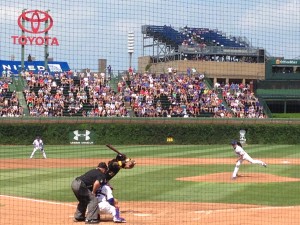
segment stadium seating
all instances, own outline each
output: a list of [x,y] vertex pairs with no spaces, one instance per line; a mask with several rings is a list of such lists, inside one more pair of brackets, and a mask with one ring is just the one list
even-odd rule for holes
[[148,26],[147,29],[147,34],[153,37],[154,38],[159,40],[167,44],[167,45],[171,45],[173,47],[178,48],[179,45],[184,41],[186,37],[181,33],[174,29],[170,26],[165,26],[167,25],[163,26]]
[[[69,116],[92,117],[127,117],[131,116],[140,117],[205,117],[228,118],[234,117],[261,118],[265,118],[263,110],[254,94],[245,87],[239,86],[233,90],[229,88],[229,84],[221,87],[224,99],[219,95],[219,91],[207,85],[201,74],[193,73],[194,74],[178,73],[176,71],[165,74],[137,73],[131,75],[129,81],[127,76],[122,77],[118,84],[116,92],[95,74],[89,75],[82,73],[75,76],[68,77],[63,73],[58,76],[50,77],[44,77],[44,81],[37,75],[29,75],[31,78],[25,77],[29,87],[24,91],[24,95],[29,109],[30,116]],[[132,114],[128,113],[132,110]]]
[[183,43],[186,45],[192,46],[197,45],[203,43],[207,45],[230,47],[238,48],[242,48],[249,47],[249,45],[242,41],[237,37],[228,37],[221,32],[222,31],[207,29],[209,28],[191,28],[186,26],[179,31],[176,30],[170,26],[160,26],[148,25],[146,31],[147,35],[151,36],[155,39],[172,46],[176,49]]
[[22,116],[24,111],[22,106],[20,106],[18,98],[15,91],[9,90],[10,82],[12,82],[2,78],[0,81],[0,117],[17,117]]
[[[219,117],[219,115],[227,116],[229,112],[223,113],[219,113],[225,109],[222,105],[222,100],[220,100],[217,93],[207,87],[201,75],[197,74],[190,76],[186,74],[162,74],[158,75],[152,74],[140,74],[138,73],[133,76],[129,85],[131,106],[135,116],[138,117]],[[124,87],[121,91],[125,91],[128,87]]]

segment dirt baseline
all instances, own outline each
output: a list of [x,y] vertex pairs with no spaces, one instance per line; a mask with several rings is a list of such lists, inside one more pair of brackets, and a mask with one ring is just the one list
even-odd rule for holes
[[[141,225],[156,224],[167,225],[180,224],[193,225],[200,224],[221,225],[264,225],[268,224],[277,225],[287,224],[291,225],[300,223],[300,206],[280,207],[273,207],[258,205],[250,205],[230,204],[208,203],[166,202],[120,202],[121,214],[127,220],[127,224]],[[54,225],[61,224],[65,225],[74,224],[85,224],[83,223],[75,223],[71,220],[77,203],[62,203],[10,196],[0,195],[0,218],[1,224],[26,225],[40,225],[45,224]],[[100,160],[92,159],[31,159],[5,159],[0,161],[0,169],[27,168],[53,168],[74,167],[74,165],[91,167],[91,165],[97,165]],[[299,181],[299,179],[280,177],[265,173],[255,173],[243,174],[236,180],[232,181],[230,178],[231,173],[215,173],[207,176],[185,177],[177,178],[178,180],[200,182],[288,182]],[[137,165],[171,165],[216,164],[234,164],[235,159],[169,159],[165,158],[161,159],[155,159],[136,159]],[[265,159],[270,164],[300,164],[300,160],[296,159]],[[110,215],[101,215],[102,224],[114,224]],[[104,162],[109,159],[103,159]]]

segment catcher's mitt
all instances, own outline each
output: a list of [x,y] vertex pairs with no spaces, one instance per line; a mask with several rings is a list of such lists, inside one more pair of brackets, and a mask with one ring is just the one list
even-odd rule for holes
[[125,160],[125,164],[123,168],[126,169],[132,169],[135,165],[136,164],[135,160],[128,158]]

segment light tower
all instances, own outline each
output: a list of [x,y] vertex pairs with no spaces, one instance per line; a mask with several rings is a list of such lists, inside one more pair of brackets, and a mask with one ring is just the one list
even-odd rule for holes
[[134,33],[133,31],[129,31],[128,34],[128,45],[129,61],[129,68],[133,67],[132,66],[132,55],[134,52]]
[[[23,71],[25,66],[24,67],[25,48],[24,41],[22,37],[21,53],[21,71]],[[22,17],[22,26],[24,29],[25,25],[25,20],[23,16]],[[21,36],[24,37],[25,37],[25,31],[26,30],[22,29],[22,33]],[[22,11],[22,15],[24,15],[24,14],[27,9],[23,9]]]
[[[47,70],[48,64],[48,58],[49,54],[48,49],[48,45],[47,41],[45,41],[44,52],[44,64],[45,70]],[[48,19],[46,20],[45,21],[45,30],[47,30],[47,29],[49,25],[48,23]],[[45,40],[47,40],[48,36],[48,31],[45,32]],[[47,10],[46,13],[48,14],[50,10]]]

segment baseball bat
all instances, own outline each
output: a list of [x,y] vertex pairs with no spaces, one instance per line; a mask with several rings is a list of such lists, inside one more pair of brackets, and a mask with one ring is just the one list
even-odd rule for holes
[[112,150],[118,154],[124,155],[124,154],[120,152],[115,148],[111,145],[110,144],[106,144],[106,148],[107,147]]

